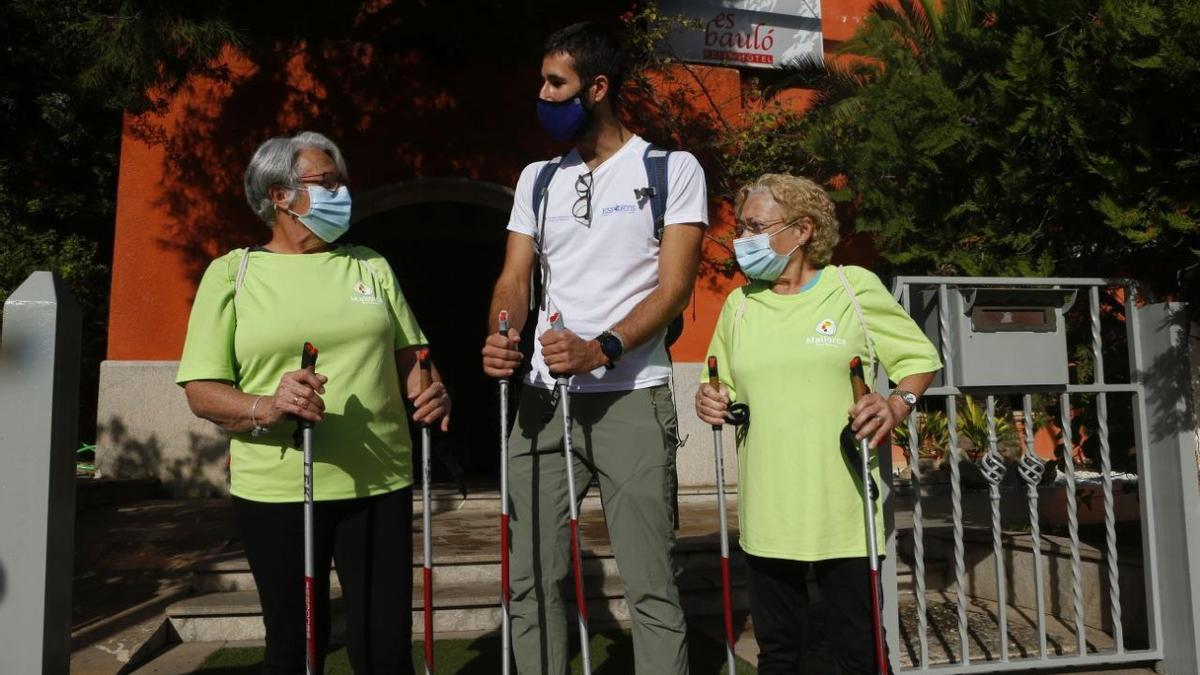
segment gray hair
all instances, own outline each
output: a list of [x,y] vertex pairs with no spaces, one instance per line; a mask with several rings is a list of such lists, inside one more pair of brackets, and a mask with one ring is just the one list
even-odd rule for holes
[[316,149],[324,152],[331,158],[344,181],[348,177],[347,168],[342,154],[335,143],[321,133],[306,131],[291,137],[277,137],[269,139],[259,146],[250,160],[244,175],[244,188],[247,202],[256,215],[269,225],[274,222],[275,207],[269,193],[271,187],[277,185],[289,188],[288,200],[289,206],[295,197],[295,191],[299,186],[299,176],[296,165],[299,153],[306,149]]

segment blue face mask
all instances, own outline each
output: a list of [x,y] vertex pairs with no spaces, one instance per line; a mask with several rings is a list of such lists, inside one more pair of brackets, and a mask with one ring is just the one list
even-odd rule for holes
[[537,104],[537,113],[539,122],[546,133],[555,141],[573,141],[578,139],[585,131],[590,120],[590,114],[584,107],[580,97],[576,96],[565,101],[555,102],[538,99]]
[[786,254],[779,254],[771,248],[770,239],[793,225],[788,223],[772,234],[763,233],[733,240],[736,259],[743,272],[748,278],[766,281],[775,281],[784,270],[792,254],[800,247],[799,243]]
[[285,211],[297,218],[301,223],[326,243],[332,243],[347,232],[350,227],[351,207],[352,203],[348,188],[343,184],[333,193],[319,185],[307,185],[310,205],[308,213],[302,215],[296,213],[289,208]]

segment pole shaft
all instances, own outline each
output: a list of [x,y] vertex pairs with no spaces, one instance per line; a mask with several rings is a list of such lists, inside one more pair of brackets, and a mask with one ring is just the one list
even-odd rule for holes
[[313,465],[312,427],[305,427],[303,431],[303,464],[304,498],[303,509],[304,531],[305,609],[306,669],[307,675],[315,675],[318,671],[317,665],[315,623],[315,577],[314,524]]

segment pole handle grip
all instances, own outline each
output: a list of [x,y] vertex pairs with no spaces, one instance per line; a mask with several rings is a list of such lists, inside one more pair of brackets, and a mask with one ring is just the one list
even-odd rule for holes
[[[318,349],[310,342],[303,343],[301,359],[301,369],[315,369],[318,355]],[[297,436],[300,430],[305,429],[309,429],[313,427],[313,422],[303,419],[297,418]]]
[[565,324],[561,312],[555,312],[549,316],[549,321],[552,330],[565,330]]
[[851,386],[853,393],[853,400],[856,402],[869,393],[869,388],[865,380],[862,361],[858,356],[852,358],[849,365]]
[[418,352],[418,361],[420,372],[420,390],[423,391],[431,386],[432,382],[432,365],[429,354],[429,348],[421,348]]
[[[709,385],[719,390],[720,385],[719,380],[718,360],[716,356],[709,355],[707,359],[708,379]],[[723,425],[712,425],[713,431],[719,431]]]
[[707,359],[708,377],[709,385],[719,388],[719,374],[717,357],[709,355]]

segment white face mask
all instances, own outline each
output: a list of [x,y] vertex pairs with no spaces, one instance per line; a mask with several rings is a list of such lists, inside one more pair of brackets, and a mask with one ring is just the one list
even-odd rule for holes
[[334,193],[319,185],[306,185],[310,204],[308,213],[301,215],[288,208],[286,212],[294,216],[313,233],[327,243],[331,243],[347,232],[350,227],[352,201],[347,186],[341,185]]
[[800,242],[786,254],[779,254],[770,246],[770,239],[794,225],[794,221],[785,224],[773,233],[762,233],[734,240],[735,257],[744,274],[749,278],[767,281],[775,281],[784,270],[791,256],[801,246]]

